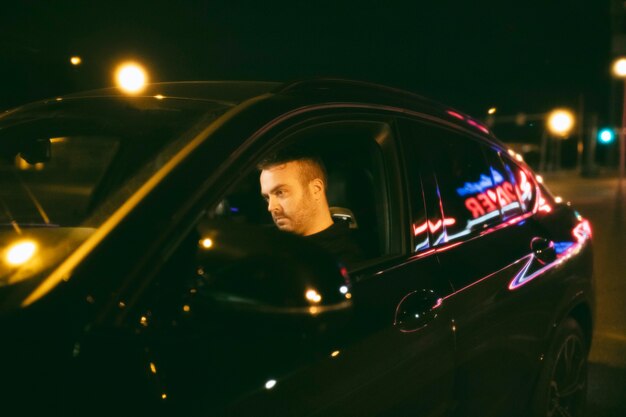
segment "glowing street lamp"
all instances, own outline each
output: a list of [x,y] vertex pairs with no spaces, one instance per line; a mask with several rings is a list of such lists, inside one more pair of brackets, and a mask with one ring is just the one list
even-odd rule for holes
[[487,113],[490,115],[492,115],[496,113],[497,112],[497,108],[496,107],[492,107],[488,109]]
[[558,136],[566,137],[572,129],[574,125],[574,118],[573,114],[569,110],[561,109],[557,109],[550,113],[547,120],[548,124],[548,128],[550,132]]
[[622,57],[615,60],[612,68],[614,76],[624,79],[624,98],[622,108],[622,125],[619,134],[619,172],[618,191],[618,196],[621,196],[622,188],[622,182],[624,177],[626,153],[625,135],[626,121],[626,58]]
[[73,66],[77,66],[81,64],[82,62],[82,58],[79,56],[73,56],[70,58],[70,62]]
[[140,92],[144,89],[148,79],[147,71],[140,65],[133,62],[127,62],[118,66],[115,72],[115,77],[116,83],[120,89],[129,94],[135,94]]

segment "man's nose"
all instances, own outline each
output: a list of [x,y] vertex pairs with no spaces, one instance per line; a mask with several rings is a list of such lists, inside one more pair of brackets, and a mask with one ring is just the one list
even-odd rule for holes
[[278,209],[278,205],[275,198],[270,196],[268,200],[268,211],[271,212],[275,211]]

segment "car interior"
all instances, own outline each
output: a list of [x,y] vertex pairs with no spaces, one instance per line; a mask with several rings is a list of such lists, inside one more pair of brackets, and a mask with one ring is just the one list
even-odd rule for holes
[[[385,179],[382,152],[375,139],[380,132],[380,124],[343,122],[324,124],[298,130],[294,133],[288,135],[285,146],[297,146],[301,151],[318,157],[325,165],[328,179],[327,197],[334,221],[346,221],[369,260],[386,254],[389,246],[387,228],[389,222],[387,210],[387,185]],[[265,203],[260,194],[258,171],[253,171],[237,185],[233,191],[226,196],[215,209],[213,214],[222,218],[226,217],[234,221],[259,225],[274,226]]]

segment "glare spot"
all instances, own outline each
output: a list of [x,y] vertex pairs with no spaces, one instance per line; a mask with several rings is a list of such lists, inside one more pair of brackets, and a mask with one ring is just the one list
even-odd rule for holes
[[167,395],[166,393],[162,393],[161,397],[163,400],[167,399]]
[[337,357],[340,353],[340,351],[339,350],[335,350],[337,351],[333,351],[331,354],[331,357]]
[[81,57],[77,56],[72,56],[70,59],[71,64],[75,66],[81,65],[82,61]]
[[562,197],[558,196],[556,197],[555,198],[555,202],[557,203],[561,203],[563,201]]
[[342,286],[340,287],[340,291],[342,294],[346,294],[348,291],[348,287],[346,286]]
[[11,265],[16,266],[21,265],[29,261],[34,255],[37,249],[37,245],[32,241],[23,241],[15,244],[11,246],[8,250],[6,254],[6,262]]
[[314,303],[319,303],[322,299],[321,295],[315,290],[311,289],[307,291],[305,295],[306,299]]
[[190,306],[188,305],[184,305],[183,307],[183,311],[185,312],[189,312],[190,310]]
[[154,96],[156,99],[160,100],[164,99],[164,96],[160,94],[158,94]]
[[626,76],[626,59],[622,58],[621,58],[614,62],[613,69],[614,76],[615,75],[619,77],[623,77]]
[[58,101],[62,101],[64,99],[60,97],[58,97],[54,100]]
[[269,390],[270,389],[274,388],[277,383],[277,381],[273,379],[269,380],[265,383],[265,388]]
[[515,156],[515,151],[511,149],[508,149],[508,151],[509,155],[514,156]]
[[319,311],[317,307],[310,307],[309,309],[309,313],[312,315],[316,315],[318,312]]
[[138,93],[144,88],[147,82],[147,75],[144,69],[139,65],[135,63],[125,63],[118,67],[115,77],[118,86],[127,93]]
[[351,293],[346,293],[345,295],[346,299],[351,299],[352,297]]
[[564,109],[559,109],[552,112],[548,117],[548,127],[552,133],[560,135],[566,135],[570,131],[574,124],[574,118],[573,114],[569,111]]
[[200,243],[202,247],[206,249],[210,249],[213,245],[213,241],[209,238],[204,238]]
[[155,364],[151,362],[150,365],[150,369],[153,374],[156,374],[157,372],[157,370]]
[[515,157],[519,162],[523,162],[523,158],[521,154],[516,154]]
[[536,179],[538,181],[536,182],[543,183],[543,177],[539,175],[536,175]]
[[140,319],[140,324],[145,327],[146,325],[147,327],[147,317],[143,316]]
[[491,115],[495,114],[497,110],[497,108],[493,107],[492,107],[488,109],[488,114]]
[[118,307],[121,308],[125,308],[126,306],[125,302],[121,301],[118,303]]

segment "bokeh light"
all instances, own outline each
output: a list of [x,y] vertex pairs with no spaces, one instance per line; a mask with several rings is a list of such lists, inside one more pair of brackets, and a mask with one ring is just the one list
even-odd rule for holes
[[133,94],[141,92],[144,88],[148,80],[148,76],[146,70],[139,64],[132,62],[128,62],[120,65],[117,69],[115,75],[116,83],[120,89],[129,94]]

